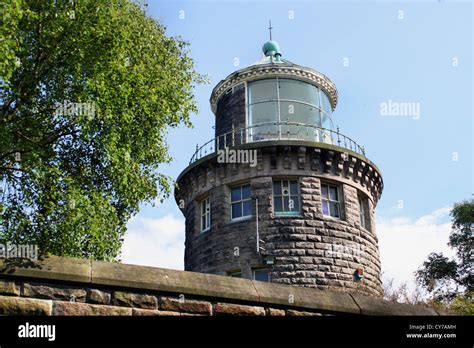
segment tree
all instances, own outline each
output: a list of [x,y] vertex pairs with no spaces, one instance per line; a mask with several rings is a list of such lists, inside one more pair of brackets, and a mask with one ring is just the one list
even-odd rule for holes
[[[474,278],[472,265],[473,259],[472,248],[473,250],[474,206],[474,200],[470,200],[455,204],[451,211],[452,223],[452,231],[450,235],[448,245],[456,250],[456,259],[451,259],[445,256],[441,253],[431,253],[421,267],[417,270],[416,275],[417,282],[433,296],[433,300],[446,303],[455,302],[462,305],[466,302],[462,299],[472,300]],[[469,310],[472,311],[472,302]]]
[[388,301],[394,302],[405,303],[413,305],[426,305],[423,296],[424,295],[422,289],[416,284],[411,290],[407,282],[403,282],[397,286],[394,284],[395,282],[393,278],[386,278],[383,282],[383,298]]
[[0,60],[0,181],[2,185],[0,205],[0,242],[37,244],[43,253],[111,260],[117,259],[128,219],[138,212],[139,204],[165,198],[170,193],[171,179],[158,172],[159,165],[170,161],[165,136],[168,129],[183,124],[191,126],[189,115],[198,111],[192,92],[195,84],[204,82],[205,78],[196,72],[188,51],[188,44],[180,38],[168,37],[162,25],[146,15],[141,7],[129,0],[38,1],[34,0],[12,0],[2,4],[3,18],[0,41],[2,56]]

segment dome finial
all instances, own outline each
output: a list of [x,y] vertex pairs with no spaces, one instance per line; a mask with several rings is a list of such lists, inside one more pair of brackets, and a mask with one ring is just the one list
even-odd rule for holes
[[270,19],[269,24],[270,41],[268,41],[263,45],[262,49],[265,56],[270,57],[271,61],[275,60],[277,62],[281,62],[281,58],[280,60],[281,54],[279,44],[275,41],[272,40],[272,30],[273,28],[271,24],[271,20]]

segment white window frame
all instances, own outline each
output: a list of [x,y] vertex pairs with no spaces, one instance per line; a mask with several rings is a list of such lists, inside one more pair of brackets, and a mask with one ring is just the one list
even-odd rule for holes
[[[341,196],[341,186],[330,183],[322,182],[321,185],[321,201],[323,206],[322,207],[322,212],[325,217],[341,220],[343,219],[343,215],[342,206],[343,206]],[[338,213],[339,211],[339,216],[332,216],[331,214],[330,203],[334,203],[337,207]],[[337,200],[334,200],[330,198],[330,187],[335,188],[337,196]],[[323,197],[322,190],[323,186],[327,186],[327,198]],[[329,215],[324,214],[324,204],[325,200],[327,202]]]
[[[300,184],[298,179],[284,178],[276,178],[272,180],[272,188],[273,192],[272,196],[273,202],[277,196],[280,200],[284,197],[292,197],[291,192],[287,195],[283,194],[283,182],[286,181],[288,182],[288,188],[290,188],[292,181],[296,182],[297,186],[297,192],[296,196],[298,197],[298,211],[275,211],[275,204],[273,204],[273,211],[274,215],[279,216],[297,216],[301,215],[301,199]],[[276,195],[273,189],[273,184],[276,182],[280,182],[282,194],[280,195]],[[284,210],[284,200],[282,200],[282,207]]]
[[[200,221],[201,233],[203,233],[209,231],[211,226],[211,213],[210,196],[209,196],[200,201],[200,217],[201,217]],[[204,227],[204,221],[206,222]]]
[[[244,202],[251,201],[252,199],[251,195],[252,191],[250,183],[245,183],[247,184],[243,184],[230,187],[230,210],[231,220],[234,221],[249,219],[253,216],[251,211],[249,215],[243,215],[244,214],[244,210],[243,208]],[[233,216],[233,210],[232,208],[234,204],[240,204],[241,206],[242,216],[236,217]],[[240,200],[232,201],[232,190],[239,188],[241,192],[241,198]],[[250,197],[248,198],[242,199],[242,187],[244,187],[245,186],[249,186],[250,188]]]
[[367,229],[366,224],[366,216],[365,203],[363,198],[362,197],[358,197],[359,206],[359,210],[360,226],[365,229]]

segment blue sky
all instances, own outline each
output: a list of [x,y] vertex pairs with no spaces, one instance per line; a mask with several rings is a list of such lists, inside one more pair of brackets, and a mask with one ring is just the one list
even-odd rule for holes
[[[272,19],[274,40],[279,42],[284,58],[301,65],[312,67],[327,75],[338,87],[339,102],[332,119],[345,134],[365,146],[367,156],[382,170],[385,187],[376,211],[385,238],[380,235],[381,251],[394,252],[386,245],[398,242],[401,248],[405,242],[432,239],[424,248],[413,249],[417,253],[416,262],[423,260],[430,248],[444,249],[449,228],[448,208],[454,203],[472,197],[473,179],[473,118],[472,23],[473,11],[471,1],[436,1],[148,1],[147,13],[165,25],[170,36],[178,35],[190,42],[190,53],[196,63],[196,70],[209,76],[210,84],[196,87],[195,94],[199,107],[199,114],[192,117],[194,129],[178,128],[169,132],[168,140],[173,162],[162,167],[162,172],[175,178],[187,165],[196,145],[204,143],[213,137],[214,116],[208,103],[212,87],[233,71],[250,65],[262,57],[261,47],[268,38],[268,20]],[[124,247],[124,261],[167,267],[182,267],[181,251],[184,247],[184,222],[172,199],[154,207],[147,205],[129,224],[129,236]],[[420,105],[420,117],[380,115],[381,103],[389,102],[412,102]],[[140,243],[145,243],[154,237],[160,251],[144,251]],[[418,227],[408,235],[402,231],[398,237],[397,226],[411,231],[412,226]],[[406,277],[402,273],[393,270],[393,276]],[[385,269],[397,269],[391,266],[388,258]],[[172,228],[175,232],[157,233]],[[178,261],[168,262],[169,257]],[[236,57],[240,66],[235,66]]]

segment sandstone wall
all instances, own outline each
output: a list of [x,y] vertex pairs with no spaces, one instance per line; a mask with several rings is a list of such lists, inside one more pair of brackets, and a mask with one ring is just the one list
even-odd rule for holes
[[49,257],[36,262],[22,260],[0,259],[0,315],[107,315],[134,316],[153,315],[160,316],[233,315],[281,316],[322,315],[438,315],[433,309],[393,303],[369,297],[320,290],[205,274],[148,267],[94,261],[70,258]]
[[[191,169],[179,180],[179,189],[176,193],[176,198],[185,202],[182,210],[186,220],[185,270],[223,275],[239,270],[244,278],[252,279],[252,269],[264,267],[269,268],[272,282],[378,296],[382,294],[378,245],[373,212],[383,184],[375,168],[355,155],[348,155],[344,158],[343,153],[331,150],[299,146],[258,147],[258,166],[254,168],[244,164],[221,164],[210,159]],[[291,178],[299,181],[301,212],[300,216],[282,217],[273,215],[272,179]],[[258,199],[259,234],[264,243],[264,252],[256,253],[256,206],[252,206],[252,215],[249,219],[232,221],[230,215],[230,187],[240,183],[251,183],[253,203]],[[339,219],[323,216],[321,202],[321,182],[333,183],[341,187],[343,218]],[[199,203],[207,195],[211,200],[211,229],[201,234]],[[359,196],[367,202],[366,212],[369,222],[365,229],[359,225]],[[364,272],[364,278],[357,282],[353,273],[360,267]],[[275,256],[274,264],[267,267],[265,256]]]

